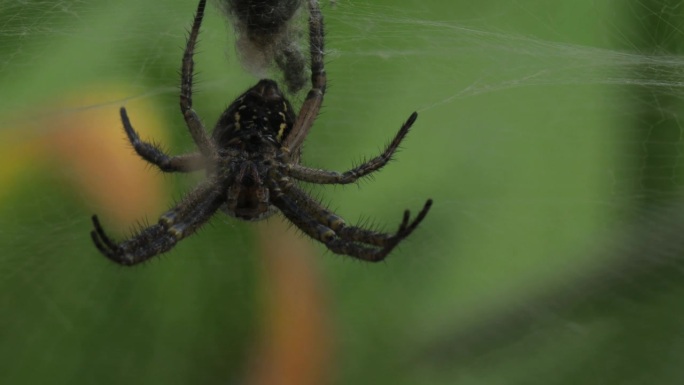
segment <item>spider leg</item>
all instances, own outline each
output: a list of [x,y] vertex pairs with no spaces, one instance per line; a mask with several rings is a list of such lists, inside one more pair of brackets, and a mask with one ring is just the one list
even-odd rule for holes
[[[365,229],[354,226],[348,226],[343,219],[314,199],[285,178],[280,180],[284,192],[297,203],[300,208],[305,211],[316,220],[325,225],[334,231],[340,236],[346,239],[371,244],[377,246],[385,246],[387,239],[394,235]],[[403,237],[407,237],[417,226],[424,218],[432,205],[432,200],[428,199],[418,216],[409,224],[409,211],[405,210],[403,221],[398,231],[395,235],[403,234]]]
[[432,204],[432,200],[428,200],[417,216],[411,222],[409,210],[405,211],[400,225],[396,233],[390,234],[373,231],[354,226],[347,226],[344,220],[311,198],[295,186],[287,186],[285,192],[274,185],[271,190],[274,195],[273,202],[289,220],[309,236],[323,243],[334,253],[348,255],[355,258],[367,261],[376,262],[383,260],[394,248],[401,241],[407,237],[413,232],[426,216]]
[[308,0],[309,14],[309,39],[311,63],[311,79],[312,87],[309,91],[302,105],[292,130],[284,142],[283,147],[289,150],[294,157],[298,159],[298,151],[318,114],[323,100],[326,88],[326,75],[324,67],[324,26],[323,17],[319,7],[318,0]]
[[217,152],[208,135],[205,128],[196,113],[192,107],[192,91],[194,68],[193,56],[201,24],[203,18],[206,0],[200,0],[188,39],[182,62],[181,73],[181,83],[180,108],[192,137],[202,154],[206,157],[211,159],[215,158]]
[[288,163],[284,165],[283,170],[285,174],[301,181],[320,184],[346,184],[356,182],[358,179],[378,170],[383,167],[389,162],[403,140],[406,136],[410,128],[417,119],[417,114],[415,111],[402,126],[393,139],[379,156],[373,158],[354,168],[343,173],[332,171],[311,168],[293,163]]
[[120,113],[124,128],[131,144],[138,155],[148,162],[155,165],[164,172],[188,172],[197,171],[205,168],[205,161],[203,156],[198,153],[186,154],[178,156],[170,156],[165,153],[155,144],[143,141],[139,137],[139,136],[132,126],[127,115],[126,109],[122,107]]
[[113,261],[119,264],[128,266],[140,263],[169,250],[180,240],[192,234],[212,216],[225,201],[224,195],[208,183],[197,188],[175,207],[161,216],[157,224],[150,226],[135,234],[132,238],[119,242],[112,240],[105,232],[96,215],[92,217],[94,229],[91,233],[92,240],[100,252]]

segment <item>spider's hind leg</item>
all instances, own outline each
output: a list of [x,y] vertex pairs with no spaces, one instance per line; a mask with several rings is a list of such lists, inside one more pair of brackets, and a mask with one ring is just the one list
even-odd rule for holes
[[187,42],[182,61],[181,72],[181,80],[180,109],[190,133],[200,152],[207,158],[212,158],[216,156],[217,151],[206,130],[193,108],[192,93],[194,70],[194,62],[193,58],[198,37],[206,5],[206,0],[200,0],[197,9],[191,30],[188,37]]
[[327,85],[327,77],[324,65],[325,46],[324,41],[324,22],[322,13],[317,0],[308,0],[309,16],[309,43],[311,74],[311,88],[308,92],[306,98],[301,106],[292,130],[283,143],[283,147],[287,148],[293,154],[298,154],[301,146],[319,113],[324,97]]

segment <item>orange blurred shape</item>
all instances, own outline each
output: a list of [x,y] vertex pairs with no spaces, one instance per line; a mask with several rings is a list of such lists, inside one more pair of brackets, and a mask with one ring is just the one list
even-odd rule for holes
[[[132,94],[116,86],[99,86],[97,93],[86,90],[76,91],[74,96],[66,96],[54,105],[34,108],[30,116],[39,116],[31,120],[21,121],[18,126],[4,132],[0,141],[1,152],[11,160],[0,167],[0,185],[10,187],[20,181],[20,174],[38,166],[55,173],[57,177],[73,184],[73,188],[79,192],[86,204],[95,210],[114,226],[126,227],[147,216],[157,217],[166,205],[167,195],[164,191],[163,178],[160,171],[151,167],[136,154],[128,142],[119,117],[119,109],[123,100]],[[136,101],[125,103],[133,124],[143,140],[148,139],[162,143],[166,142],[159,113],[148,101]]]
[[258,224],[259,246],[264,263],[264,271],[262,277],[265,305],[260,341],[252,357],[252,363],[246,383],[252,385],[321,385],[329,382],[330,363],[332,354],[332,340],[326,312],[325,289],[315,268],[314,260],[317,254],[310,240],[297,235],[281,218],[277,217]]

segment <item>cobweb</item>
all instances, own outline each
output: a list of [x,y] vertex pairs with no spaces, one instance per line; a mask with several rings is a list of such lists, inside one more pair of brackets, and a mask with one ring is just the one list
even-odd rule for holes
[[[166,176],[142,164],[127,145],[117,116],[119,107],[126,106],[135,128],[177,154],[193,150],[178,109],[178,69],[195,2],[15,1],[0,0],[0,383],[54,383],[256,383],[254,372],[277,369],[258,365],[261,342],[278,340],[295,358],[292,366],[307,372],[306,362],[320,362],[317,373],[297,382],[282,374],[276,383],[447,384],[637,384],[680,383],[684,310],[684,164],[683,141],[684,16],[680,2],[659,0],[544,2],[528,0],[484,2],[422,0],[321,2],[326,22],[328,90],[324,108],[305,145],[303,163],[341,171],[378,151],[414,110],[420,115],[395,162],[358,187],[314,189],[314,193],[350,221],[394,230],[406,208],[416,212],[428,197],[436,203],[423,224],[385,263],[373,265],[352,262],[305,241],[317,258],[276,259],[284,266],[304,266],[315,285],[275,284],[262,253],[276,237],[260,226],[219,216],[197,235],[182,242],[174,251],[139,268],[124,269],[107,262],[92,246],[90,216],[96,212],[107,227],[121,238],[138,223],[152,222],[202,176]],[[231,29],[215,6],[209,8],[201,35],[194,105],[209,127],[236,96],[256,81],[236,57]],[[281,305],[283,317],[298,313],[302,300],[315,291],[317,322],[327,343],[298,355],[313,318],[303,316],[287,328],[292,339],[280,339],[279,318],[264,310],[290,289],[295,300]],[[299,105],[307,89],[291,97]],[[297,239],[295,229],[282,230]]]

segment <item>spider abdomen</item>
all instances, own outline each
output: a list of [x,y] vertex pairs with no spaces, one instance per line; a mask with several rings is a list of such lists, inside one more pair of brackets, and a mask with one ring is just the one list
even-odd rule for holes
[[258,153],[262,151],[264,146],[279,145],[288,135],[294,123],[295,117],[292,107],[279,89],[275,80],[263,79],[235,100],[220,117],[212,135],[215,142],[220,149],[231,148],[237,148],[252,153]]

